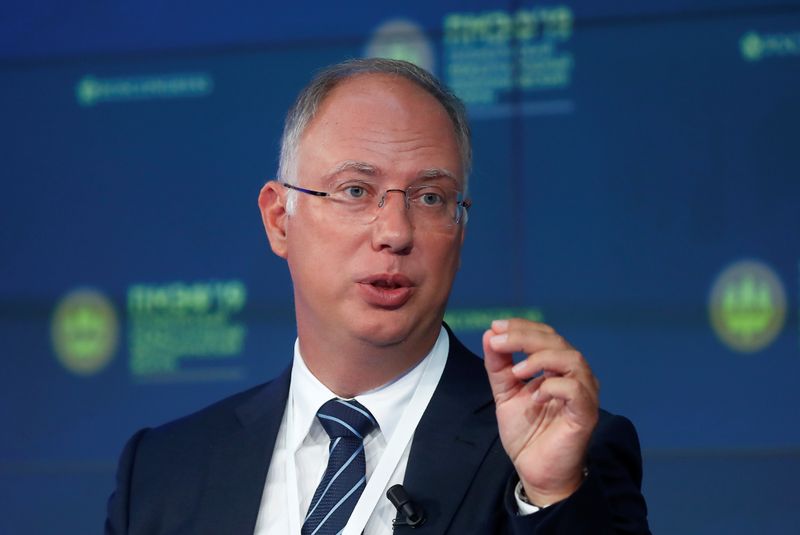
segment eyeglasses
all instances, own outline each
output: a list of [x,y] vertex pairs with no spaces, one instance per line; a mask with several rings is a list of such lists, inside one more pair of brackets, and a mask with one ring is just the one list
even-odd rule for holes
[[325,192],[308,189],[282,182],[283,187],[310,195],[331,200],[330,206],[337,218],[356,224],[370,224],[376,220],[380,209],[384,206],[387,196],[390,192],[402,193],[410,219],[415,226],[422,228],[452,228],[465,219],[466,214],[472,203],[469,199],[463,199],[463,193],[455,188],[431,184],[413,185],[403,189],[391,188],[381,191],[372,184],[362,181],[349,181],[336,186],[333,192]]

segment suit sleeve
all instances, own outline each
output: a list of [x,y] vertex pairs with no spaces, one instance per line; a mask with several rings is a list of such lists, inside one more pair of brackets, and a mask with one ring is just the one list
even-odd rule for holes
[[149,429],[143,429],[132,436],[125,446],[119,460],[116,477],[116,488],[108,500],[107,509],[107,515],[104,531],[105,535],[122,535],[128,533],[130,492],[137,450],[141,439]]
[[517,514],[513,491],[517,478],[510,481],[505,493],[505,504],[511,533],[515,535],[650,535],[647,519],[646,503],[641,493],[642,462],[638,438],[634,427],[630,421],[621,416],[609,416],[596,429],[591,442],[587,458],[588,475],[579,489],[567,499],[530,515],[521,516]]

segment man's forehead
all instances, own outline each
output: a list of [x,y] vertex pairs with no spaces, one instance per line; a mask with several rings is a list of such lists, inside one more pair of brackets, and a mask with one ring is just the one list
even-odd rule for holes
[[355,89],[359,89],[363,88],[372,91],[384,91],[389,92],[401,86],[407,86],[430,94],[415,82],[403,76],[386,73],[358,73],[351,75],[344,79],[338,81],[328,92],[323,101],[324,102],[341,92],[346,93]]
[[374,178],[389,177],[406,181],[445,179],[452,181],[456,187],[462,186],[462,160],[457,138],[451,118],[440,101],[416,83],[401,76],[370,73],[356,76],[340,82],[324,98],[298,140],[298,165],[302,167],[311,166],[314,175],[326,181],[348,174]]
[[410,113],[415,112],[423,108],[429,113],[441,114],[453,123],[446,109],[440,101],[428,91],[417,83],[402,76],[383,73],[359,73],[338,82],[321,100],[312,123],[319,116],[332,109],[336,109],[341,106],[365,104],[370,100],[377,100],[385,106],[390,106],[394,109],[403,109]]

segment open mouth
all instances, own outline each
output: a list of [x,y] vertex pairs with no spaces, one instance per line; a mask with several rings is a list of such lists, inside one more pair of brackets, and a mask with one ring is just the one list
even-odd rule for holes
[[366,278],[360,282],[379,288],[391,290],[401,288],[406,288],[414,286],[414,285],[410,279],[404,275],[400,274],[377,274]]
[[414,285],[410,279],[403,275],[399,274],[379,274],[360,280],[363,298],[370,304],[382,308],[396,308],[401,306],[409,300],[413,292]]
[[381,279],[370,282],[371,285],[380,288],[389,289],[393,289],[398,288],[403,286],[399,284],[392,281],[383,279]]

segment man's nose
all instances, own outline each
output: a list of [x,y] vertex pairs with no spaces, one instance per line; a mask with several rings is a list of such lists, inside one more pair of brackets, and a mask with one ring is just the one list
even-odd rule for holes
[[385,192],[379,206],[377,217],[373,223],[373,249],[378,250],[387,249],[396,254],[407,254],[412,250],[414,229],[411,219],[411,214],[407,207],[406,195],[405,191],[397,189],[390,189]]

